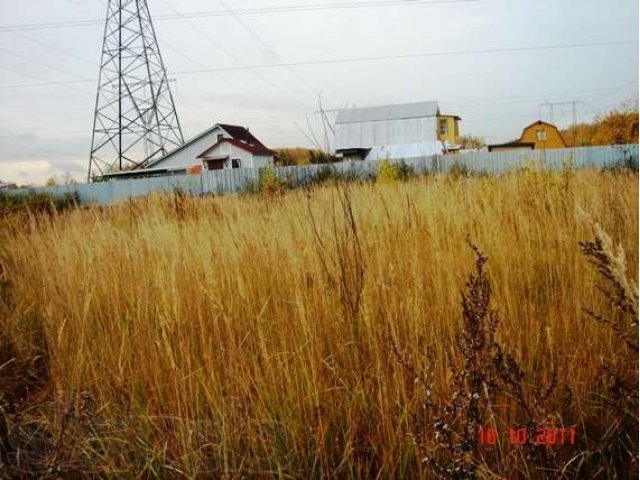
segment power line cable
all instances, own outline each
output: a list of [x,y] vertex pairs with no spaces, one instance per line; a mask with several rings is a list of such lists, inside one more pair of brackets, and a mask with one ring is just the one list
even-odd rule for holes
[[[237,23],[251,36],[259,43],[273,56],[280,62],[284,62],[284,61],[280,54],[276,51],[253,29],[239,16],[232,10],[228,7],[224,0],[218,0],[226,12],[229,12]],[[299,82],[315,94],[317,93],[317,89],[310,85],[305,78],[304,78],[292,67],[286,67],[289,72],[298,79]]]
[[615,95],[621,91],[638,82],[638,78],[637,77],[632,80],[621,86],[612,88],[613,89],[607,89],[607,92],[602,95],[598,96],[593,100],[586,102],[586,106],[590,106],[592,107],[596,104],[600,104],[603,100]]
[[[478,49],[462,50],[454,51],[388,55],[354,57],[338,59],[332,59],[279,63],[211,68],[205,68],[198,70],[179,71],[172,73],[176,75],[189,75],[247,70],[279,68],[290,66],[305,66],[371,62],[414,59],[422,58],[489,54],[498,53],[520,53],[530,51],[574,49],[575,48],[588,48],[608,46],[637,45],[638,40],[627,40],[623,41],[611,41],[587,43],[561,44]],[[56,81],[27,84],[0,85],[0,89],[4,89],[36,87],[69,83],[80,83],[93,82],[92,78],[73,82]]]
[[386,55],[353,57],[347,58],[292,62],[283,63],[261,64],[247,66],[223,67],[208,70],[190,71],[184,71],[179,73],[184,75],[201,73],[227,71],[236,71],[248,69],[263,69],[278,68],[290,66],[305,66],[335,64],[368,62],[419,58],[438,57],[457,56],[481,54],[521,52],[544,50],[558,50],[576,48],[586,48],[604,46],[614,46],[638,44],[638,40],[627,40],[625,41],[616,41],[585,43],[565,44],[556,44],[533,46],[507,47],[498,48],[476,49],[441,52],[432,52],[408,54],[398,54]]
[[[161,41],[163,47],[165,47],[175,52],[187,60],[197,65],[202,68],[209,68],[198,60],[188,54],[181,49],[174,47],[170,42]],[[199,102],[193,101],[180,92],[176,88],[174,92],[176,96],[192,105],[195,105],[197,109],[208,115],[210,112],[205,109]],[[251,92],[239,86],[236,82],[232,82],[222,75],[218,73],[217,77],[226,83],[245,93],[251,94]],[[105,8],[109,5],[103,0],[98,0]],[[27,35],[21,34],[19,35],[27,37],[25,36]],[[93,65],[95,62],[89,62]],[[63,51],[61,52],[69,54]]]
[[74,54],[65,49],[58,47],[47,42],[42,41],[31,36],[23,33],[19,31],[11,31],[10,33],[25,39],[30,42],[35,43],[44,47],[52,51],[54,51],[67,56],[88,64],[94,65],[95,62],[93,62],[87,59]]
[[[53,83],[60,86],[71,90],[75,93],[80,92],[89,96],[89,92],[76,87],[73,85],[87,83],[85,79],[80,81],[65,81]],[[42,78],[42,75],[37,75],[30,73],[11,68],[3,65],[4,66],[0,66],[0,70],[2,70],[22,76],[39,80]],[[65,73],[72,73],[70,72],[66,72],[62,70],[56,68],[56,70]],[[22,58],[22,56],[19,56],[24,60],[26,60],[26,57]],[[29,61],[37,63],[36,61],[31,60]]]
[[[514,96],[508,96],[493,98],[477,101],[468,101],[462,100],[450,102],[442,99],[439,103],[447,105],[447,108],[456,108],[463,107],[468,109],[478,107],[488,106],[507,103],[538,103],[543,98],[564,97],[573,95],[588,94],[597,95],[597,92],[610,91],[610,86],[596,89],[549,92],[543,92]],[[625,88],[637,80],[634,80],[614,88],[619,89]]]
[[[242,67],[237,67],[250,71],[257,77],[264,82],[270,85],[283,94],[306,108],[310,107],[294,97],[288,92],[284,90],[278,85],[267,77],[256,71],[252,66],[247,63],[204,30],[199,27],[187,17],[182,19],[213,44],[217,46],[224,53],[235,61],[241,64]],[[177,9],[166,0],[160,0],[178,15],[183,15]],[[205,71],[217,71],[217,69],[208,69]]]
[[8,50],[4,48],[0,47],[0,52],[20,59],[27,62],[39,65],[39,66],[47,68],[57,72],[70,75],[79,78],[83,78],[82,76],[73,72],[59,68],[59,67],[37,60],[31,58],[13,51]]
[[[313,4],[307,5],[285,6],[266,7],[231,10],[233,11],[207,10],[159,15],[154,18],[159,21],[181,20],[186,18],[193,19],[211,17],[222,17],[232,15],[256,15],[298,12],[308,12],[332,10],[366,9],[371,8],[384,8],[402,6],[422,6],[450,4],[476,3],[484,0],[431,0],[427,1],[417,0],[386,0],[376,2],[366,1],[342,3]],[[90,19],[73,21],[10,25],[0,26],[0,31],[35,30],[97,26],[102,25],[103,19]]]
[[[243,119],[235,118],[230,118],[228,123],[237,124],[244,122],[253,124],[256,123],[265,123],[276,122],[281,123],[294,121],[300,119],[300,116],[289,115],[287,116],[265,116],[242,118]],[[33,133],[29,130],[23,132],[19,131],[11,134],[0,134],[0,144],[5,138],[19,137],[26,134]],[[211,125],[207,120],[200,120],[188,122],[182,125],[194,126],[198,125]],[[69,131],[65,132],[65,136],[71,136],[82,135],[86,133],[86,129],[82,131]],[[0,67],[1,70],[4,67]]]
[[[276,103],[259,97],[254,91],[241,86],[238,82],[233,82],[220,73],[217,73],[216,77],[225,83],[231,86],[235,89],[255,99],[260,103],[265,104],[265,106],[272,106]],[[161,41],[163,48],[166,47],[175,52],[188,61],[198,66],[203,69],[207,70],[210,68],[196,58],[188,54],[182,50],[165,41]],[[204,108],[200,107],[200,104],[196,102],[191,103],[196,103],[204,112]],[[183,98],[185,98],[183,94],[178,94]]]
[[[175,52],[187,60],[202,68],[208,68],[208,67],[195,58],[187,54],[182,50],[166,42],[161,42],[163,48],[167,48]],[[254,95],[254,98],[261,100],[264,104],[264,100],[259,99],[254,93],[243,87],[236,82],[231,81],[221,74],[215,76],[225,83],[231,86],[235,89],[249,95]],[[176,95],[180,98],[186,100],[191,104],[194,104],[199,110],[208,115],[211,113],[203,107],[199,102],[190,99],[180,92],[176,91]]]
[[[224,0],[218,0],[223,9],[231,14],[233,18],[243,29],[269,52],[273,56],[280,62],[284,62],[284,60],[279,53],[272,48],[266,41],[239,16],[235,14],[235,12],[229,8]],[[294,67],[288,66],[285,69],[304,86],[310,90],[315,95],[317,91]],[[311,126],[307,118],[308,126],[311,130]],[[323,127],[325,120],[323,117]],[[328,139],[326,143],[328,149]],[[325,127],[324,126],[326,132],[326,125]]]

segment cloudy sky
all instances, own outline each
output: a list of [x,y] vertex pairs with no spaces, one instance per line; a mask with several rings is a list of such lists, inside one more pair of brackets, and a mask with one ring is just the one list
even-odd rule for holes
[[[517,138],[523,126],[539,118],[550,121],[548,108],[540,108],[540,103],[578,100],[578,121],[590,120],[607,109],[638,96],[638,0],[429,0],[148,0],[165,61],[175,90],[178,113],[187,138],[218,122],[245,124],[270,147],[309,146],[310,128],[320,137],[323,131],[317,113],[319,91],[326,109],[432,100],[437,100],[443,112],[461,115],[463,133],[483,136],[489,143]],[[62,177],[67,171],[80,180],[86,175],[106,4],[107,0],[0,0],[0,180],[39,185],[52,176]],[[555,106],[554,121],[561,127],[572,123],[571,106]]]

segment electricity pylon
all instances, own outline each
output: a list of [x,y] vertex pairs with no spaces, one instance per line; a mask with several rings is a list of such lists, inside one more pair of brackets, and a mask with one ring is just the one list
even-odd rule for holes
[[[579,100],[573,100],[571,101],[551,102],[547,101],[540,103],[540,112],[542,111],[542,107],[547,106],[549,109],[550,116],[550,120],[551,124],[554,124],[554,106],[572,105],[572,124],[573,142],[573,146],[575,146],[576,140],[577,115],[576,112],[576,105],[585,103]],[[540,115],[541,118],[541,112]]]
[[145,167],[151,162],[163,156],[169,151],[183,144],[184,140],[170,87],[146,0],[109,0],[105,24],[101,63],[93,126],[92,143],[88,176],[89,181],[108,173]]

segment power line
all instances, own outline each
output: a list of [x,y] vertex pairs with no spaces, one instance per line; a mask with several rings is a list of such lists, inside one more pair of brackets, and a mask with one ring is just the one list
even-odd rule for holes
[[[280,62],[284,62],[283,58],[253,29],[239,16],[234,13],[232,9],[229,8],[224,0],[218,0],[220,4],[227,12],[231,13],[235,21],[250,35]],[[314,93],[314,96],[317,91],[297,70],[290,66],[286,66],[286,70],[304,86]],[[327,141],[327,151],[328,149],[328,139]],[[310,129],[309,121],[307,122]],[[325,120],[323,117],[323,125]],[[326,126],[325,131],[326,133]]]
[[[627,40],[623,41],[613,41],[586,43],[541,45],[463,50],[443,52],[430,52],[410,54],[404,54],[354,57],[338,59],[331,59],[308,61],[248,65],[213,68],[175,72],[174,75],[188,75],[261,69],[281,68],[295,66],[305,66],[370,62],[424,58],[489,54],[500,53],[510,53],[549,50],[560,50],[578,48],[588,48],[608,46],[637,45],[638,40]],[[28,84],[0,85],[0,89],[4,89],[36,87],[69,83],[93,82],[92,78],[73,82],[44,82]]]
[[[611,87],[602,87],[602,88],[583,90],[560,91],[552,92],[547,91],[523,95],[488,98],[480,101],[476,100],[467,101],[463,99],[450,102],[442,99],[440,103],[447,105],[447,108],[458,108],[462,106],[466,109],[508,103],[535,103],[539,102],[541,98],[565,97],[578,94],[591,94],[589,96],[597,94],[599,92],[606,92],[611,90]],[[636,80],[614,87],[618,90],[625,88]]]
[[[84,80],[64,81],[52,81],[35,83],[25,84],[0,85],[0,90],[5,89],[30,88],[31,87],[59,86],[66,86],[70,85],[79,84],[94,83],[96,79],[82,79]],[[19,73],[26,76],[30,76],[35,78],[39,78],[34,75]]]
[[555,50],[575,48],[587,48],[591,47],[625,45],[638,44],[638,40],[629,40],[625,41],[598,42],[590,43],[564,44],[495,48],[423,53],[370,56],[364,56],[339,59],[333,59],[267,64],[259,64],[246,67],[223,67],[214,69],[197,71],[184,71],[179,73],[185,75],[192,74],[212,72],[244,70],[248,68],[255,69],[261,69],[278,68],[290,66],[305,66],[349,63],[379,61],[435,57],[460,56],[465,55],[518,52],[545,50]]
[[39,65],[39,66],[47,68],[63,74],[68,74],[78,78],[82,78],[81,76],[75,73],[41,61],[33,59],[24,55],[0,47],[0,52],[20,59],[27,62]]
[[[231,86],[235,89],[247,95],[266,107],[272,107],[279,104],[259,96],[253,91],[243,87],[238,82],[234,82],[228,79],[224,75],[218,74],[216,76],[223,82]],[[191,105],[195,105],[196,108],[208,117],[211,115],[211,111],[203,107],[201,103],[186,96],[180,92],[176,91],[175,94],[178,98],[187,102]],[[204,68],[208,68],[203,63],[191,56],[186,54],[181,50],[166,42],[161,42],[164,49],[166,47],[174,51],[186,59]],[[183,127],[188,127],[194,123],[182,123]],[[203,124],[206,123],[211,124],[210,120],[199,122]]]
[[[10,52],[6,51],[4,52],[15,56],[25,61],[38,64],[46,68],[50,68],[62,73],[67,73],[75,76],[79,76],[71,72],[70,72],[42,63],[21,55],[13,54]],[[4,66],[0,66],[0,70],[2,70],[22,76],[36,79],[38,80],[42,78],[42,75],[38,75],[14,69],[3,65]],[[87,83],[86,79],[79,81],[66,81],[58,82],[57,85],[67,88],[76,92],[81,92],[84,94],[90,93],[75,87],[73,85],[81,83]],[[0,48],[1,52],[5,50]]]
[[[627,87],[638,80],[634,79],[613,89],[608,87],[599,89],[565,92],[550,93],[551,96],[567,95],[571,93],[583,93],[594,92],[592,95],[596,94],[595,92],[609,92],[597,97],[599,99],[584,103],[588,106],[597,101],[599,104],[601,99],[609,97],[613,94]],[[261,116],[232,119],[228,119],[232,123],[239,123],[244,122],[255,123],[278,122],[290,122],[300,117],[290,116],[285,116],[261,115]],[[466,117],[462,120],[466,122],[488,120],[493,121],[526,118],[531,118],[531,115],[522,115],[493,117]],[[209,120],[196,121],[188,122],[182,125],[192,126],[209,124]],[[477,104],[476,102],[467,103],[463,102],[454,104],[459,108],[468,108]],[[9,135],[0,135],[0,139],[20,135],[19,131],[18,133]],[[21,74],[23,73],[0,66],[0,70],[5,70]],[[525,98],[525,96],[502,97],[516,100]],[[69,135],[79,135],[83,133],[79,131],[66,132]],[[488,105],[493,104],[495,99],[488,99],[484,104]],[[539,100],[523,100],[523,102],[530,103],[536,102]],[[538,99],[543,94],[534,94]],[[515,100],[513,103],[522,103]],[[439,102],[443,104],[448,102]]]
[[[218,0],[220,4],[226,12],[230,13],[236,22],[259,43],[280,62],[284,61],[282,57],[253,29],[238,15],[231,9],[227,5],[224,0]],[[317,90],[313,87],[295,70],[291,67],[287,67],[288,71],[299,80],[299,82],[315,94]]]
[[[565,101],[559,101],[553,102],[547,101],[540,103],[540,108],[546,106],[549,108],[551,123],[554,124],[554,107],[559,106],[566,106],[571,105],[572,109],[572,122],[573,142],[573,146],[575,146],[576,140],[576,134],[577,116],[576,107],[578,104],[582,104],[585,102],[575,99],[577,100]],[[541,113],[539,116],[541,117]]]
[[[245,70],[249,70],[257,77],[264,82],[268,84],[283,94],[306,108],[309,107],[297,99],[270,79],[259,72],[255,71],[255,68],[247,63],[204,30],[199,27],[189,19],[183,17],[181,13],[166,0],[160,0],[170,8],[195,30],[216,46],[229,57],[241,64],[241,67],[236,67]],[[204,69],[203,71],[217,72],[217,69]]]
[[638,78],[637,77],[632,80],[621,86],[612,88],[613,89],[607,89],[607,92],[603,94],[586,103],[586,106],[591,106],[593,112],[595,112],[594,105],[604,103],[601,101],[616,95],[621,91],[638,82]]
[[31,42],[42,46],[50,50],[55,51],[59,53],[75,59],[88,64],[94,65],[95,62],[93,62],[85,58],[76,55],[72,53],[65,49],[58,47],[47,42],[42,41],[29,35],[24,34],[19,31],[11,31],[7,33],[11,33],[27,40]]
[[[554,124],[554,108],[557,106],[566,106],[571,105],[573,114],[573,121],[574,127],[576,122],[576,105],[584,103],[584,102],[579,100],[563,101],[557,101],[553,102],[546,100],[539,104],[540,109],[545,106],[549,108],[550,118],[551,123]],[[539,116],[541,117],[541,109],[540,111]]]
[[[202,68],[208,68],[207,66],[192,56],[186,53],[182,50],[165,41],[161,41],[163,48],[168,48],[181,56],[187,60]],[[233,82],[220,73],[215,76],[223,82],[231,86],[235,89],[248,95],[249,95],[265,104],[268,103],[256,96],[255,93],[243,87],[237,82]],[[201,106],[199,102],[191,100],[181,93],[176,92],[177,96],[188,101],[191,103],[196,105],[199,110],[205,112],[205,108]],[[210,111],[206,110],[207,114],[210,114]]]
[[[217,77],[225,83],[246,94],[264,104],[270,105],[273,103],[260,98],[252,91],[243,87],[236,82],[231,81],[219,73]],[[172,50],[184,58],[188,61],[193,63],[204,69],[208,69],[208,67],[199,60],[188,54],[181,49],[174,46],[170,43],[160,40],[163,46]],[[205,112],[205,110],[200,103],[191,100],[181,93],[176,92],[176,95],[180,98],[186,100],[191,104],[195,104],[198,109]],[[169,8],[173,9],[177,16],[182,14],[167,2],[163,1]],[[103,0],[97,0],[103,3]],[[154,15],[154,19],[158,16]]]
[[[95,62],[77,56],[67,51],[36,39],[23,33],[16,31],[11,33],[17,35],[59,53],[84,62],[93,65]],[[206,68],[208,67],[191,56],[187,54],[181,49],[175,47],[167,42],[160,42],[166,47],[172,50],[184,58],[194,63],[202,68]],[[248,90],[240,87],[236,82],[232,82],[222,75],[218,75],[218,78],[242,92],[249,94],[253,93]],[[180,93],[176,89],[175,93],[178,97],[187,101],[192,104],[205,113],[205,109],[199,103],[191,100],[184,95]],[[14,71],[14,72],[34,78],[41,78],[34,75],[26,74]],[[102,0],[98,0],[103,6],[107,7],[107,3]]]
[[[187,12],[180,14],[166,14],[153,17],[157,21],[180,20],[186,18],[192,19],[210,17],[222,17],[234,15],[242,16],[299,12],[308,12],[332,10],[341,10],[375,8],[384,8],[402,6],[423,6],[445,4],[476,3],[484,0],[432,0],[428,1],[416,0],[385,0],[376,2],[365,1],[342,3],[313,4],[307,5],[266,7],[231,10],[207,10]],[[65,28],[75,28],[102,25],[103,20],[97,19],[87,20],[10,25],[0,27],[0,31],[33,30],[39,30]]]

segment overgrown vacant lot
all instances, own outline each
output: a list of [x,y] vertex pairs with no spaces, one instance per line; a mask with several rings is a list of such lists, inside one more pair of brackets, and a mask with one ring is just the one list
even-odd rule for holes
[[[560,174],[530,171],[499,177],[433,177],[392,184],[330,185],[271,196],[209,198],[159,197],[106,209],[99,208],[5,218],[0,241],[0,259],[3,268],[0,337],[0,464],[0,476],[190,478],[475,478],[632,478],[637,470],[637,335],[638,178],[636,173],[567,172]],[[575,428],[575,445],[509,445],[508,428],[515,425]],[[475,432],[481,426],[498,430],[496,445],[480,445]],[[468,244],[486,254],[486,262]],[[626,271],[617,245],[626,255]]]

